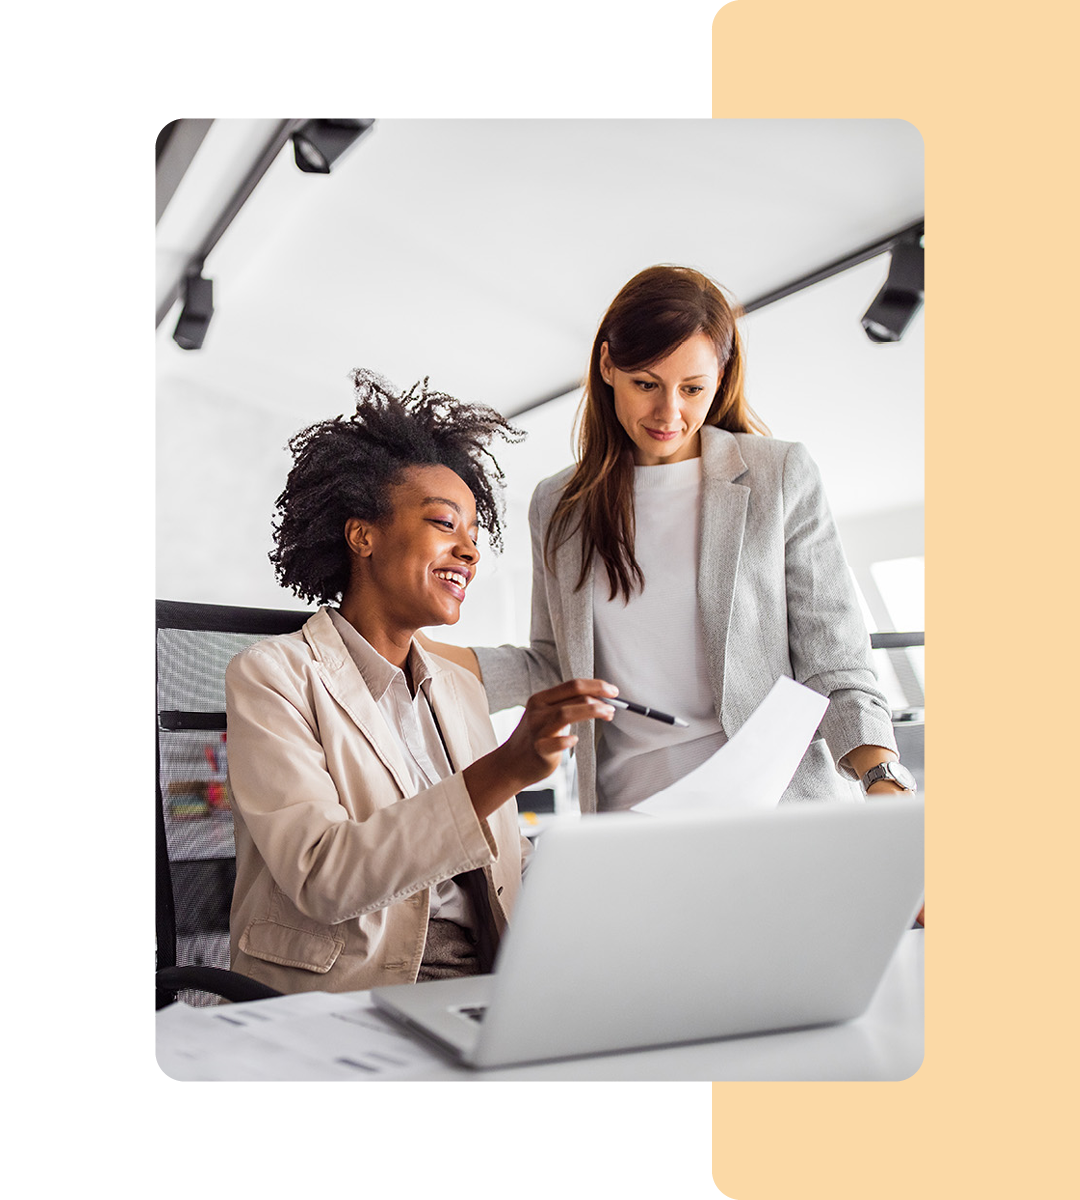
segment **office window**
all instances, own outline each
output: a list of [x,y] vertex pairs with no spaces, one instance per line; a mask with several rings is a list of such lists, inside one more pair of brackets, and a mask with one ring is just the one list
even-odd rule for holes
[[[922,631],[925,627],[925,604],[924,595],[925,575],[923,555],[871,563],[871,574],[892,620],[892,628],[898,631]],[[922,704],[921,692],[925,685],[925,668],[924,647],[911,647],[902,652],[918,682],[920,693],[917,706]]]
[[[870,614],[871,608],[860,588],[860,599],[869,628],[876,631],[919,632],[924,631],[924,557],[909,556],[870,563],[870,584],[876,593],[874,609],[879,617],[876,621]],[[902,713],[920,719],[924,707],[925,671],[924,646],[874,651],[874,659],[880,685],[896,715]]]
[[923,630],[925,621],[924,590],[924,556],[914,556],[871,563],[871,573],[897,630]]

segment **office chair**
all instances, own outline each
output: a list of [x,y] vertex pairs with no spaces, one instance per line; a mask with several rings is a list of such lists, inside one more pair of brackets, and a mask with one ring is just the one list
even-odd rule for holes
[[259,639],[298,630],[311,613],[188,603],[158,600],[156,606],[157,783],[156,792],[156,918],[157,940],[156,1007],[161,1008],[179,999],[197,1006],[218,1003],[217,997],[234,1002],[272,997],[280,993],[229,968],[229,916],[235,873],[233,823],[225,787],[225,730],[224,671],[232,656]]

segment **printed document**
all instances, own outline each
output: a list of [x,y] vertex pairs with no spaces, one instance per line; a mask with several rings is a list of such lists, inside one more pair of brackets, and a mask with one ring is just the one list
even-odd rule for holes
[[664,814],[713,808],[734,811],[774,807],[786,789],[828,706],[827,698],[789,678],[781,677],[745,724],[715,754],[688,775],[636,805],[632,811],[650,814]]

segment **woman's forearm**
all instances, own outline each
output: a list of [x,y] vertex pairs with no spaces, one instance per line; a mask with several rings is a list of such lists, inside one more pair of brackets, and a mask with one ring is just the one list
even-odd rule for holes
[[899,756],[893,751],[885,747],[873,745],[862,745],[854,749],[844,756],[841,764],[848,766],[855,775],[860,779],[875,766],[885,762],[896,761]]
[[[862,745],[851,751],[841,760],[841,764],[848,767],[860,779],[875,766],[888,762],[898,761],[898,755],[893,751],[885,747],[873,745]],[[905,793],[905,789],[900,784],[888,779],[881,779],[871,784],[867,794]]]

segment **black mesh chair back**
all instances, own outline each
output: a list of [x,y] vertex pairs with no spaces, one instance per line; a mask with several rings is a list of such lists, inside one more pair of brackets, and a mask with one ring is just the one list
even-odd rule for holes
[[188,603],[158,600],[156,627],[157,768],[157,1008],[179,999],[195,1005],[215,1003],[215,996],[235,1001],[277,994],[263,985],[229,970],[229,916],[235,872],[233,825],[225,783],[227,750],[224,687],[225,666],[236,653],[264,637],[298,630],[311,613]]

